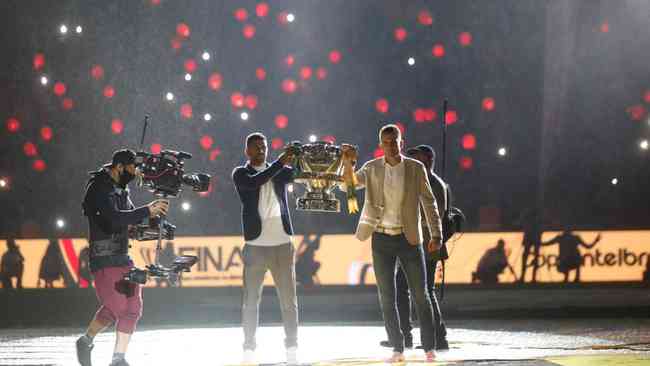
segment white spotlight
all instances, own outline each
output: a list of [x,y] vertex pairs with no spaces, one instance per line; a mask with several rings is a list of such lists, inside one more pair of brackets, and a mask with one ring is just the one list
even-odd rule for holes
[[643,139],[639,144],[639,147],[643,150],[648,150],[649,146],[649,143],[647,139]]
[[7,180],[4,178],[0,178],[0,189],[2,189],[7,188],[8,184]]
[[192,75],[188,73],[186,73],[184,77],[185,80],[187,81],[191,81],[192,79]]
[[56,221],[56,227],[60,229],[65,227],[65,221],[63,219],[59,218]]
[[205,62],[206,61],[210,60],[210,53],[209,53],[206,51],[205,50],[202,54],[202,58]]
[[172,101],[174,99],[174,95],[170,92],[167,92],[165,96],[166,100],[168,101]]
[[611,180],[611,184],[613,185],[617,185],[619,182],[618,178],[614,178]]
[[291,23],[292,22],[295,20],[295,15],[292,13],[288,13],[286,17],[286,20]]
[[316,135],[313,134],[309,136],[309,141],[312,143],[316,142],[318,138]]
[[59,30],[61,34],[66,34],[68,31],[68,29],[66,25],[64,24],[60,26]]
[[413,66],[415,63],[415,59],[413,57],[409,57],[407,61],[408,65]]
[[83,29],[82,28],[80,25],[78,25],[75,30],[77,34],[81,34]]
[[40,81],[41,84],[43,85],[47,85],[49,81],[47,77],[45,76],[41,76]]
[[240,115],[240,118],[245,121],[248,120],[249,116],[250,115],[246,112],[242,112]]
[[205,121],[210,121],[212,118],[211,114],[207,113],[203,115],[205,116],[203,117]]
[[191,204],[189,202],[185,201],[186,202],[183,202],[181,206],[184,211],[189,211],[191,208]]
[[507,149],[504,147],[500,147],[498,150],[498,154],[499,156],[503,156],[507,155]]

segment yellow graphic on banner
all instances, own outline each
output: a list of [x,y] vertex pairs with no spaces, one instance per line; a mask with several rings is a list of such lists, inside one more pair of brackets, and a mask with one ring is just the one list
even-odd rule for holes
[[[581,231],[577,232],[544,232],[538,245],[526,248],[522,244],[523,234],[519,232],[467,233],[453,238],[448,243],[450,257],[446,264],[445,281],[451,284],[512,284],[522,279],[527,283],[533,282],[548,283],[575,281],[577,276],[580,282],[650,281],[650,231]],[[19,239],[11,241],[0,240],[0,252],[3,268],[0,278],[4,287],[17,285],[18,277],[24,288],[51,287],[87,287],[92,285],[92,277],[88,265],[88,244],[85,238],[69,239]],[[350,285],[375,284],[370,241],[360,242],[352,235],[311,235],[293,237],[296,254],[296,276],[299,283],[306,286],[319,285]],[[242,250],[244,241],[241,236],[179,237],[172,241],[163,241],[160,261],[165,266],[177,255],[196,255],[198,259],[191,272],[183,274],[181,282],[182,287],[206,287],[241,286],[243,265]],[[130,255],[137,267],[142,268],[155,261],[155,241],[139,242],[131,241]],[[167,286],[166,281],[152,280],[146,286]],[[264,284],[272,285],[272,277],[268,272]]]

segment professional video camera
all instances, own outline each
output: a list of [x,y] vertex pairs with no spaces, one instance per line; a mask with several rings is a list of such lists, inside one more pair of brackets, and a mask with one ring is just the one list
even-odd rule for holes
[[136,154],[136,166],[142,173],[140,185],[145,187],[157,196],[168,197],[177,197],[181,190],[181,184],[189,185],[195,192],[204,192],[208,191],[211,175],[199,173],[184,174],[184,160],[193,158],[191,154],[180,151],[165,150],[158,154],[154,154],[141,151]]
[[[191,154],[181,151],[165,150],[157,155],[140,150],[136,155],[135,165],[139,171],[138,178],[139,186],[145,187],[156,196],[166,198],[175,198],[180,194],[182,185],[188,185],[196,192],[208,192],[211,177],[207,174],[201,173],[195,173],[185,174],[184,169],[184,160],[193,158]],[[136,225],[130,233],[131,238],[140,241],[157,240],[155,263],[147,265],[144,269],[133,268],[123,276],[125,280],[142,284],[146,283],[149,277],[168,278],[172,284],[176,284],[181,272],[189,272],[191,267],[199,260],[196,256],[176,256],[168,268],[160,264],[161,243],[163,239],[168,240],[173,240],[176,227],[163,217],[150,218],[148,223]],[[145,116],[143,131],[140,146],[143,146],[149,116]]]

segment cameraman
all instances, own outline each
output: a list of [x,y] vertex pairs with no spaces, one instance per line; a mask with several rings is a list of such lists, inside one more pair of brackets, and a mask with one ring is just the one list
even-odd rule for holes
[[123,276],[134,266],[128,254],[128,226],[137,224],[147,218],[167,214],[168,202],[164,200],[156,200],[143,207],[135,208],[129,197],[128,183],[136,177],[135,159],[136,155],[133,151],[125,149],[116,151],[113,155],[112,163],[104,165],[100,170],[91,173],[91,177],[87,183],[83,206],[84,215],[88,217],[89,231],[90,269],[95,279],[96,294],[100,303],[100,307],[90,324],[85,334],[78,339],[76,343],[78,361],[83,366],[91,366],[91,353],[94,337],[101,331],[112,324],[116,323],[116,341],[111,366],[129,366],[124,357],[132,334],[141,315],[142,303],[141,285],[123,280]]

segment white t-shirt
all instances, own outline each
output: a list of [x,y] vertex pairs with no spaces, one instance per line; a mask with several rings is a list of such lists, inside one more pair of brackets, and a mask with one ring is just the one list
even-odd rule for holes
[[[275,246],[291,242],[291,237],[285,232],[282,221],[281,215],[280,204],[275,194],[272,180],[270,180],[260,188],[258,206],[258,210],[261,220],[261,233],[258,238],[246,242],[247,244],[259,246]],[[252,166],[258,172],[267,168],[268,164],[263,166]]]
[[384,203],[385,205],[383,217],[379,225],[386,228],[395,228],[402,227],[401,209],[404,193],[405,165],[403,158],[395,167],[385,162],[384,193]]

